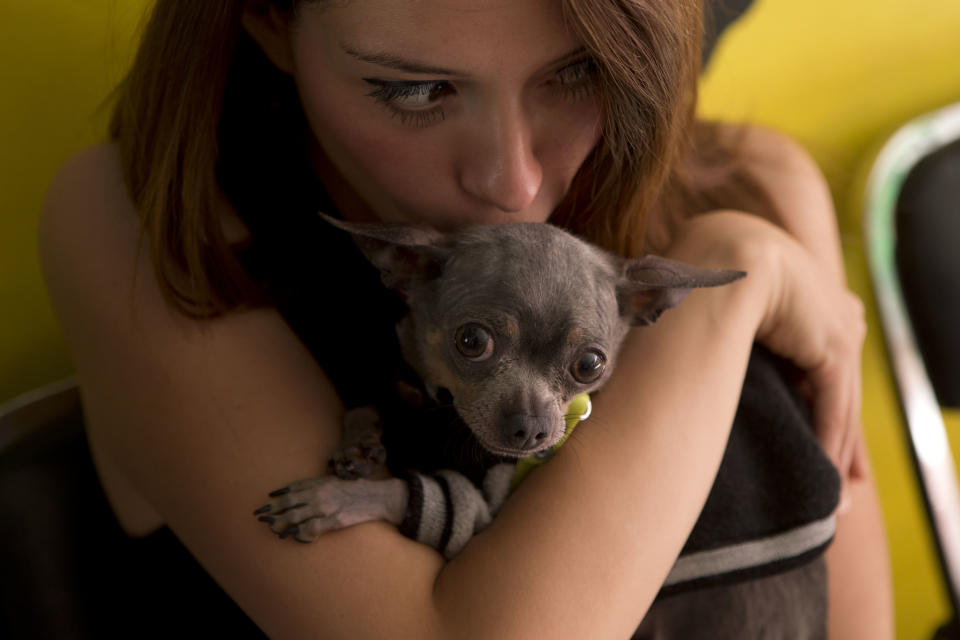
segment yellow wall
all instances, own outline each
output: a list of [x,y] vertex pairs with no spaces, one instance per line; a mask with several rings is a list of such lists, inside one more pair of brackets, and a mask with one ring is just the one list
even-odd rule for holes
[[106,112],[99,108],[129,60],[133,36],[146,2],[125,0],[48,0],[4,3],[0,25],[0,189],[0,387],[0,402],[28,389],[68,375],[72,369],[42,285],[35,245],[38,218],[47,184],[56,170],[71,154],[99,139],[105,127]]
[[[811,151],[827,174],[841,214],[850,285],[867,301],[871,328],[864,356],[865,396],[864,419],[886,513],[897,589],[898,637],[910,640],[926,638],[946,613],[946,601],[937,576],[915,484],[912,478],[863,262],[856,181],[880,140],[909,118],[960,98],[960,0],[758,0],[755,9],[722,40],[703,84],[702,111],[707,116],[762,122],[792,134]],[[106,113],[97,109],[126,65],[145,0],[46,0],[7,4],[0,27],[0,229],[0,400],[69,374],[71,366],[41,283],[35,248],[36,224],[46,186],[58,166],[72,153],[102,136]]]
[[[805,144],[823,168],[837,197],[842,201],[854,171],[871,145],[913,116],[960,99],[960,1],[945,0],[758,0],[756,7],[732,28],[732,36],[721,42],[702,88],[702,111],[705,115],[766,123],[787,132]],[[845,224],[845,229],[859,235],[859,227]]]

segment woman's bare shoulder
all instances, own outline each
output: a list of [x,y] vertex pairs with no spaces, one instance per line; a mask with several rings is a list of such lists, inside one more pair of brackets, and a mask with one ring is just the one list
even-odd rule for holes
[[120,161],[119,149],[115,143],[109,142],[103,142],[80,150],[67,159],[57,172],[51,184],[51,190],[48,195],[55,194],[61,189],[67,189],[86,186],[92,189],[103,186],[102,180],[108,178],[112,180],[114,188],[123,191],[123,179]]
[[82,243],[66,241],[77,233],[82,234],[81,238],[102,231],[104,227],[122,221],[124,216],[129,218],[129,225],[136,225],[135,212],[125,190],[118,150],[114,144],[105,143],[82,150],[68,159],[55,175],[48,189],[40,223],[40,249],[42,253],[73,248],[81,252],[84,248]]
[[138,230],[139,225],[136,214],[125,188],[117,150],[113,144],[102,144],[84,150],[69,158],[55,175],[48,189],[39,225],[38,247],[47,289],[69,343],[76,330],[75,323],[84,308],[115,304],[118,284],[125,271],[132,275],[137,258]]
[[[95,238],[98,234],[111,231],[128,234],[139,227],[139,220],[125,183],[119,150],[115,143],[105,142],[81,150],[69,158],[55,174],[48,189],[40,224],[40,250],[45,251],[49,243],[82,234],[79,238]],[[233,210],[225,206],[223,217],[229,240],[237,240],[247,232]],[[56,247],[60,250],[71,247],[79,251],[98,248],[99,243],[88,245],[77,242],[68,242],[67,247]]]
[[[116,464],[133,477],[145,494],[162,503],[168,489],[159,466],[141,465],[160,455],[182,456],[211,444],[202,440],[203,435],[233,431],[231,441],[244,443],[234,455],[244,457],[266,452],[287,438],[286,447],[307,446],[317,457],[283,456],[303,474],[321,471],[323,450],[336,445],[340,404],[323,372],[274,308],[237,312],[211,319],[189,318],[170,304],[158,285],[148,244],[126,190],[115,146],[103,145],[85,150],[68,160],[51,183],[40,226],[39,247],[47,287],[81,382],[89,430],[113,451]],[[158,449],[151,446],[157,439],[181,448]],[[262,427],[279,419],[267,442]],[[211,466],[220,452],[210,448]],[[267,475],[264,481],[287,481]]]

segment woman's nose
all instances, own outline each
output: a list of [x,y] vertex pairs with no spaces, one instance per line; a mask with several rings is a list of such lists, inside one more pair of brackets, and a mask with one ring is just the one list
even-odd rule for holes
[[469,195],[506,212],[520,212],[532,203],[541,189],[543,177],[542,168],[534,152],[534,136],[532,128],[521,104],[515,103],[500,107],[488,117],[486,124],[478,128],[477,135],[469,137],[473,144],[466,145],[461,151],[463,159],[459,178],[461,186]]

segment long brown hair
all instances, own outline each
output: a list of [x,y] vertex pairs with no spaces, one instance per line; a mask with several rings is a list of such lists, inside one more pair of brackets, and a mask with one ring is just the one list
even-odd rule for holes
[[596,61],[603,122],[602,138],[579,173],[564,203],[554,213],[553,221],[621,255],[634,255],[644,249],[645,228],[650,213],[680,166],[682,154],[691,146],[703,36],[701,0],[680,0],[620,2],[599,2],[588,0],[564,0],[564,9],[568,23],[577,33]]
[[[146,234],[162,290],[173,306],[194,317],[217,315],[239,307],[258,304],[262,292],[246,273],[222,230],[220,214],[224,196],[217,179],[224,98],[242,29],[243,0],[156,0],[134,63],[118,90],[109,134],[118,144],[126,183]],[[648,219],[664,220],[718,205],[716,195],[736,172],[734,154],[724,150],[706,126],[696,124],[695,111],[703,32],[701,0],[562,0],[565,17],[596,61],[603,122],[601,139],[576,176],[569,192],[550,220],[614,252],[631,256],[644,251]],[[273,0],[282,11],[294,11],[301,0]],[[733,190],[747,191],[753,186],[743,180]]]

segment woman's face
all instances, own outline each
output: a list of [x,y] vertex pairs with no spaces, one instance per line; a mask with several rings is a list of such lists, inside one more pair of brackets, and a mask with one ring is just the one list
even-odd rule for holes
[[563,22],[559,0],[355,0],[345,3],[305,3],[289,35],[292,70],[308,118],[322,151],[321,174],[346,218],[421,222],[441,228],[513,221],[545,221],[566,193],[574,176],[597,140],[600,119],[592,61]]

